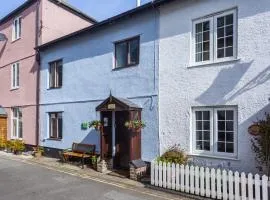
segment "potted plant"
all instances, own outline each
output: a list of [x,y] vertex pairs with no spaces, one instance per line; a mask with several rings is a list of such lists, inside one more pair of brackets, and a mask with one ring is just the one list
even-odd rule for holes
[[17,140],[12,140],[12,149],[14,154],[16,155],[20,155],[25,149],[25,145],[23,141],[21,140],[15,139]]
[[38,146],[37,147],[33,147],[34,150],[33,155],[34,157],[38,158],[42,157],[42,156],[44,152],[44,147]]
[[95,155],[91,157],[91,163],[93,168],[96,169],[97,169],[97,156]]
[[102,125],[101,121],[97,120],[92,120],[94,121],[89,122],[89,128],[94,128],[98,131],[101,129]]
[[133,130],[138,131],[142,129],[146,126],[144,122],[140,120],[131,120],[126,122],[125,123],[125,128],[126,126],[129,130]]

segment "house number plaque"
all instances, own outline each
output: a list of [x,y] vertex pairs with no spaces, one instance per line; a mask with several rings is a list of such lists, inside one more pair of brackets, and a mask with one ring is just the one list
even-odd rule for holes
[[108,104],[108,109],[114,110],[116,107],[116,105],[114,104]]

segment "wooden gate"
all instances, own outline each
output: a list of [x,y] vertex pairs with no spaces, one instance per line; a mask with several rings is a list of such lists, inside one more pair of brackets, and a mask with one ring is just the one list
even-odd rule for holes
[[7,140],[7,118],[2,116],[0,116],[0,140],[5,141]]

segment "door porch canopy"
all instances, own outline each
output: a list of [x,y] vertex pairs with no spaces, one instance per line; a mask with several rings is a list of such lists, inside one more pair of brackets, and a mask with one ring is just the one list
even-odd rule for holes
[[111,95],[105,100],[99,105],[96,107],[96,111],[141,111],[142,109],[141,107],[131,101],[127,99],[121,98],[117,98]]

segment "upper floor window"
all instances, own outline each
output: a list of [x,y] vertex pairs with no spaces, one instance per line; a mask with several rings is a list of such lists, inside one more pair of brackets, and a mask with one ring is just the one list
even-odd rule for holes
[[139,57],[140,41],[140,37],[136,37],[124,41],[118,42],[115,43],[115,68],[118,68],[131,66],[139,64]]
[[49,138],[54,139],[62,139],[62,113],[60,112],[51,112],[53,113],[49,113]]
[[22,116],[22,112],[21,108],[17,107],[13,107],[15,108],[12,108],[12,124],[11,129],[12,131],[11,138],[14,139],[22,138],[23,136],[23,129]]
[[192,147],[194,153],[209,155],[220,156],[236,156],[237,152],[237,109],[234,107],[215,107],[211,108],[194,108],[193,111],[193,149]]
[[14,63],[13,65],[12,63],[11,74],[11,79],[12,83],[11,84],[11,88],[14,89],[19,88],[19,63]]
[[50,88],[58,88],[62,87],[62,60],[57,60],[59,61],[54,61],[49,64],[49,82]]
[[22,22],[21,24],[22,20],[21,19],[23,18],[19,17],[17,18],[13,21],[12,39],[12,41],[14,41],[20,38],[21,38],[21,34]]
[[193,63],[198,64],[217,62],[222,61],[231,60],[236,58],[236,20],[237,22],[236,15],[236,10],[232,10],[212,15],[209,17],[200,19],[193,21],[193,50],[192,57]]

